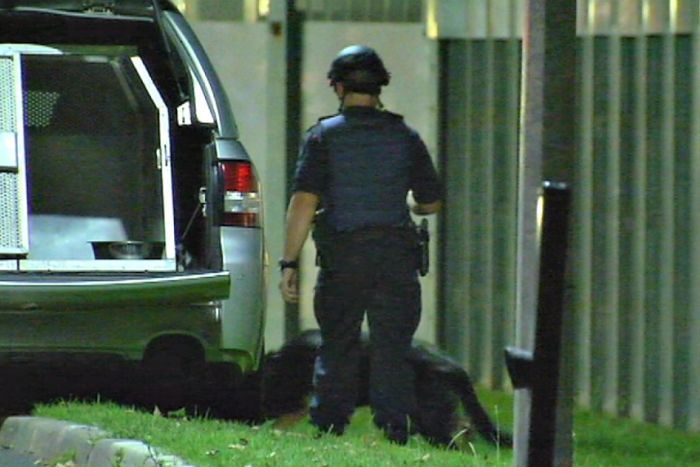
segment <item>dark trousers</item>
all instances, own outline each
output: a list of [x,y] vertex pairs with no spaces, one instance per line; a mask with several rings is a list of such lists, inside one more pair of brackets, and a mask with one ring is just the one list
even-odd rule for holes
[[397,230],[376,230],[366,232],[342,235],[329,247],[322,249],[323,258],[315,292],[314,311],[321,331],[323,342],[314,370],[314,394],[311,404],[311,421],[321,429],[342,432],[356,406],[361,325],[366,311],[370,332],[370,402],[374,415],[374,421],[381,429],[408,431],[409,417],[415,409],[414,374],[407,358],[412,338],[420,319],[420,287],[417,276],[414,241],[409,232]]

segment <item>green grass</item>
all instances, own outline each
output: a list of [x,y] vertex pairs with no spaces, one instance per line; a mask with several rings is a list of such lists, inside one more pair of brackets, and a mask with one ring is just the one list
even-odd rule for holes
[[[146,413],[108,403],[61,402],[56,404],[39,406],[34,410],[37,415],[98,426],[118,437],[139,439],[202,467],[229,466],[385,466],[408,465],[439,466],[510,466],[513,462],[512,451],[505,449],[498,449],[478,440],[462,440],[463,450],[459,452],[435,448],[416,436],[405,447],[389,444],[372,424],[368,409],[358,409],[345,437],[325,435],[318,439],[306,419],[284,430],[276,429],[271,422],[257,427],[202,418],[165,417]],[[575,466],[700,466],[700,434],[689,434],[659,427],[580,411],[576,413],[575,432]],[[503,426],[510,427],[512,422],[512,397],[500,392],[480,391],[481,399],[492,414]]]
[[576,465],[593,466],[634,466],[657,467],[700,466],[700,433],[691,434],[647,423],[634,422],[590,412],[578,411],[575,417],[575,431]]
[[507,449],[497,449],[477,439],[471,445],[465,441],[467,452],[460,452],[435,448],[417,436],[411,438],[407,446],[394,445],[385,440],[381,432],[372,425],[369,411],[365,408],[357,411],[345,435],[341,437],[326,435],[316,439],[316,432],[306,419],[284,430],[277,430],[270,421],[258,427],[203,418],[179,418],[158,416],[107,403],[62,402],[56,404],[36,406],[35,415],[67,420],[101,427],[116,437],[139,439],[201,467],[262,466],[382,466],[411,465],[434,466],[512,466],[512,452]]

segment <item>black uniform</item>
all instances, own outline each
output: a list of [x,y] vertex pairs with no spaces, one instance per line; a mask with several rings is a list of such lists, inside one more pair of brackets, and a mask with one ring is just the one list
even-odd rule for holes
[[416,239],[406,201],[407,191],[412,190],[418,203],[432,203],[440,198],[440,185],[427,149],[417,133],[408,127],[401,116],[370,107],[348,107],[341,114],[321,120],[309,130],[298,163],[293,190],[314,193],[320,197],[322,210],[317,219],[313,234],[321,261],[314,302],[314,311],[322,333],[323,343],[315,368],[315,392],[311,406],[311,422],[322,429],[342,433],[355,407],[357,390],[355,386],[359,349],[358,340],[365,311],[368,316],[372,349],[370,387],[370,398],[376,424],[397,440],[406,439],[408,415],[414,412],[413,373],[405,358],[420,319],[421,298],[416,268]]

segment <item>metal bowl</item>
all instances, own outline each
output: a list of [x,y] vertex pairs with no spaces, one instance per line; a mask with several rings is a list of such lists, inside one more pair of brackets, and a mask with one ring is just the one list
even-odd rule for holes
[[122,260],[137,259],[161,259],[165,244],[164,242],[148,241],[91,241],[93,252],[96,259],[118,259]]

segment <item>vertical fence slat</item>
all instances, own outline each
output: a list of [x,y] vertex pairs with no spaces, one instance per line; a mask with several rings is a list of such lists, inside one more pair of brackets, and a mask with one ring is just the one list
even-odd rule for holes
[[504,40],[500,38],[494,42],[494,75],[502,79],[494,79],[494,88],[493,143],[491,168],[493,209],[492,244],[493,269],[492,274],[492,330],[491,344],[493,359],[491,365],[492,381],[493,387],[502,387],[507,378],[502,352],[505,347],[511,343],[515,290],[513,286],[515,277],[515,216],[517,177],[517,110],[518,88],[513,89],[513,82],[517,82],[519,67],[516,61],[519,57],[519,43],[510,39]]
[[[488,344],[483,333],[485,321],[489,319],[490,310],[486,308],[487,283],[491,280],[486,274],[490,266],[485,248],[485,233],[488,227],[484,221],[486,217],[486,198],[488,181],[485,177],[485,167],[487,157],[485,150],[487,139],[488,114],[486,105],[489,76],[485,72],[487,57],[484,39],[470,42],[468,46],[470,68],[470,92],[468,104],[469,112],[469,129],[470,135],[467,156],[470,160],[470,171],[467,175],[470,179],[470,195],[469,210],[472,221],[469,226],[469,279],[472,286],[470,291],[469,342],[470,353],[468,357],[469,367],[473,369],[477,382],[484,377],[483,350]],[[472,72],[479,69],[479,73]]]
[[[482,368],[482,381],[488,386],[493,386],[494,374],[494,366],[496,358],[494,344],[494,327],[498,325],[495,321],[497,314],[494,309],[494,281],[496,281],[494,263],[494,235],[495,231],[494,222],[494,138],[496,105],[495,104],[495,41],[493,37],[493,27],[491,19],[493,2],[488,2],[485,6],[487,22],[487,35],[484,46],[485,60],[483,72],[486,77],[485,87],[483,89],[485,106],[481,110],[484,116],[483,126],[484,136],[482,150],[478,157],[482,158],[482,169],[481,176],[484,182],[482,204],[484,208],[482,221],[483,225],[481,244],[483,264],[481,272],[484,278],[482,295],[484,316],[480,333],[483,340],[481,364]],[[497,355],[500,356],[500,348]]]
[[645,305],[646,231],[646,175],[647,171],[646,156],[647,120],[646,115],[647,57],[644,15],[644,4],[640,1],[638,34],[634,39],[634,74],[636,78],[634,88],[634,125],[633,138],[635,145],[633,157],[631,183],[630,189],[632,204],[630,251],[630,280],[629,285],[630,305],[629,334],[630,362],[629,409],[632,416],[639,420],[644,419],[644,369]]
[[629,415],[630,411],[632,373],[630,363],[633,357],[630,345],[633,334],[632,326],[638,309],[636,292],[632,286],[635,277],[640,273],[636,271],[630,248],[635,238],[634,216],[635,196],[632,190],[634,168],[636,163],[634,134],[635,128],[635,85],[636,81],[635,64],[635,38],[626,37],[621,39],[620,114],[620,150],[619,176],[620,182],[619,243],[618,324],[619,328],[618,337],[619,342],[618,357],[618,406],[617,410],[620,415]]
[[669,1],[666,12],[666,26],[662,41],[663,58],[662,99],[661,117],[662,121],[661,150],[661,209],[662,219],[659,219],[662,227],[661,250],[661,265],[659,273],[660,298],[659,323],[659,380],[663,382],[659,387],[659,420],[664,424],[670,426],[673,422],[673,377],[674,339],[673,324],[676,311],[674,304],[674,209],[674,193],[675,181],[674,158],[674,117],[675,109],[674,100],[675,40]]
[[[661,362],[660,348],[661,340],[661,316],[660,309],[663,305],[662,298],[664,293],[662,283],[664,278],[662,274],[664,263],[663,253],[664,245],[664,225],[665,215],[662,211],[664,207],[664,185],[667,181],[661,176],[664,170],[663,151],[663,93],[664,75],[663,40],[659,35],[647,37],[647,97],[647,178],[646,233],[646,254],[647,264],[645,282],[645,383],[645,420],[658,421],[659,417]],[[654,7],[654,2],[650,2],[650,6]]]
[[[502,336],[504,347],[512,342],[515,330],[515,297],[516,263],[517,253],[516,249],[517,225],[515,221],[517,217],[517,179],[518,173],[517,162],[518,140],[518,114],[520,94],[520,86],[521,40],[519,39],[521,32],[521,17],[518,13],[522,11],[522,0],[510,0],[509,35],[506,47],[508,76],[507,92],[506,96],[507,110],[505,121],[508,131],[506,154],[508,158],[504,168],[503,182],[505,193],[502,225],[504,242],[502,248],[504,256],[502,299],[504,309]],[[509,380],[503,363],[501,374],[503,383]]]
[[603,409],[610,413],[616,413],[618,409],[619,367],[619,281],[620,197],[620,141],[621,119],[621,39],[618,25],[619,17],[619,3],[614,1],[611,5],[612,11],[612,27],[608,42],[608,62],[607,66],[608,82],[607,136],[608,140],[605,168],[605,248],[605,269],[604,310],[605,358],[603,394]]
[[446,45],[445,65],[449,70],[447,88],[442,98],[445,106],[446,135],[444,136],[446,173],[459,174],[453,177],[444,177],[447,185],[446,196],[445,234],[446,242],[445,248],[446,312],[445,321],[441,327],[445,345],[448,351],[463,363],[467,363],[472,352],[471,333],[473,326],[471,319],[473,305],[470,298],[472,291],[471,271],[474,266],[472,262],[472,239],[473,219],[471,213],[472,193],[470,176],[472,163],[470,151],[472,144],[472,133],[470,129],[470,109],[472,105],[472,62],[471,44],[460,41],[449,41]]
[[[692,40],[691,35],[679,35],[674,42],[675,54],[674,104],[675,110],[673,115],[675,140],[674,147],[675,168],[674,209],[674,303],[673,332],[674,349],[672,362],[673,366],[673,427],[686,428],[688,419],[687,407],[690,396],[688,392],[688,349],[690,340],[695,338],[688,331],[688,318],[691,311],[690,302],[690,275],[691,261],[690,254],[692,239],[688,233],[692,231],[688,213],[692,208],[690,201],[691,187],[691,152],[690,145],[692,122]],[[690,11],[679,12],[689,17]]]
[[607,238],[606,223],[607,193],[609,137],[609,126],[607,122],[609,115],[609,75],[608,71],[609,53],[608,37],[596,33],[594,38],[593,73],[594,92],[593,96],[592,171],[592,211],[587,214],[591,216],[592,234],[591,283],[592,287],[590,304],[591,334],[591,406],[598,411],[604,407],[606,380],[606,368],[609,362],[607,352],[607,341],[609,322],[609,311],[606,307],[607,275]]
[[464,212],[466,225],[464,238],[466,255],[466,279],[469,284],[464,296],[466,305],[463,337],[468,340],[464,345],[463,362],[468,362],[470,369],[475,367],[471,361],[478,359],[478,345],[475,345],[474,336],[478,327],[475,321],[475,307],[473,299],[475,284],[473,279],[477,266],[474,260],[474,251],[477,247],[474,241],[474,227],[478,217],[474,216],[473,205],[475,199],[473,195],[475,182],[472,173],[477,165],[473,154],[474,140],[474,127],[471,112],[475,104],[474,79],[473,70],[476,62],[475,58],[477,54],[473,52],[474,44],[468,43],[465,48],[465,59],[467,74],[465,78],[465,100],[467,107],[465,145],[465,151],[463,155],[467,160],[466,173],[466,192],[467,200]]
[[591,393],[591,311],[592,241],[592,172],[593,148],[592,144],[593,102],[594,89],[593,80],[594,41],[591,18],[589,14],[589,3],[583,0],[579,5],[579,13],[590,20],[584,23],[585,27],[581,41],[580,66],[579,74],[581,94],[579,100],[579,155],[577,159],[576,180],[578,195],[574,197],[575,234],[574,239],[574,262],[577,266],[573,270],[575,285],[573,302],[576,319],[576,390],[579,403],[585,406],[590,406],[592,398]]

